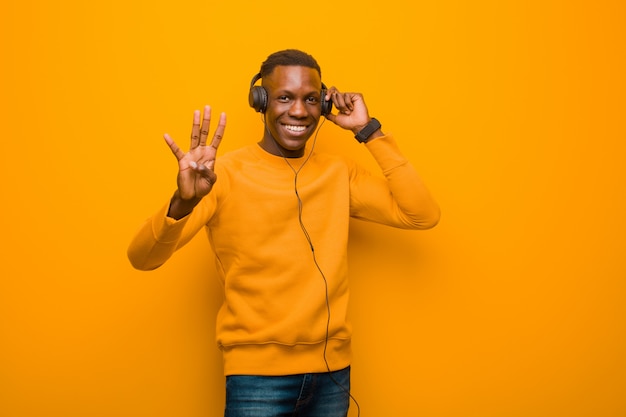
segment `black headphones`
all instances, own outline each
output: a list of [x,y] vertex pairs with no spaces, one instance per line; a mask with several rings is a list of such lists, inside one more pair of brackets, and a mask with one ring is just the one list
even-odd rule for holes
[[[249,98],[248,98],[250,106],[258,112],[263,113],[267,110],[268,100],[268,94],[265,88],[261,86],[253,86],[261,77],[261,73],[257,73],[252,79],[250,85]],[[332,100],[326,100],[324,99],[327,92],[327,88],[322,82],[321,99],[322,97],[321,110],[321,115],[324,116],[328,115],[332,110]]]

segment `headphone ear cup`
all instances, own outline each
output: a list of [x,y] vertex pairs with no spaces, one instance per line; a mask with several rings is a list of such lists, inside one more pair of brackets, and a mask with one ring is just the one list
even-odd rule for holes
[[249,94],[249,102],[250,106],[256,110],[256,111],[264,114],[267,108],[267,103],[268,99],[266,90],[263,87],[257,86],[251,88]]
[[321,108],[321,112],[322,116],[326,116],[331,113],[333,105],[332,100],[325,100],[325,97],[327,93],[327,87],[322,83],[321,97],[322,99]]

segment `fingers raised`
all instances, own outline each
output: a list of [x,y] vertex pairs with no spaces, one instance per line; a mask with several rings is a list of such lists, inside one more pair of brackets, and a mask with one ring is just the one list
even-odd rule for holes
[[211,145],[213,147],[217,150],[220,144],[224,134],[226,125],[226,115],[223,111],[220,115],[220,118],[218,126],[215,131]]
[[185,156],[185,154],[169,135],[168,133],[164,134],[164,138],[167,144],[174,155],[179,161]]
[[215,156],[224,134],[226,123],[226,114],[221,112],[220,120],[213,137],[210,147],[213,151],[212,153],[212,157],[207,160],[206,164],[207,168],[213,170],[215,166]]
[[193,149],[199,146],[200,140],[200,111],[196,110],[194,111],[193,120],[191,138],[190,149]]
[[[191,135],[190,152],[199,147],[205,147],[209,133],[211,118],[211,107],[207,105],[203,108],[202,118],[199,110],[194,111],[192,129]],[[226,113],[221,113],[219,123],[212,140],[210,147],[214,148],[212,152],[214,160],[215,152],[219,146],[224,135],[226,124]],[[183,159],[186,154],[180,148],[168,134],[164,134],[164,138],[173,153],[179,161]],[[198,150],[204,153],[204,150]]]
[[211,107],[207,105],[204,108],[200,134],[199,146],[206,146],[207,139],[209,132],[211,116]]

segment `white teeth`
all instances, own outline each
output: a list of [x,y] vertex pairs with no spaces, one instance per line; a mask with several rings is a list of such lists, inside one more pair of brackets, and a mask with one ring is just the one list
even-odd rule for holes
[[301,132],[305,130],[306,128],[305,126],[301,126],[285,125],[285,128],[288,130],[295,132]]

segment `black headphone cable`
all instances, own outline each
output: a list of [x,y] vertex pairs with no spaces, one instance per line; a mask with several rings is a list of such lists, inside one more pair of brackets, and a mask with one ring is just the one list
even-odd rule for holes
[[323,280],[325,288],[325,299],[327,312],[327,316],[323,354],[323,359],[327,370],[327,374],[336,386],[346,393],[355,404],[357,408],[357,417],[360,417],[360,406],[355,397],[351,394],[350,390],[345,387],[334,378],[327,359],[327,350],[329,338],[329,333],[331,318],[331,313],[328,288],[328,281],[317,260],[314,247],[309,233],[305,226],[302,218],[303,208],[303,203],[298,191],[297,184],[299,173],[312,155],[317,139],[318,134],[326,119],[325,117],[316,130],[311,148],[307,156],[298,169],[295,169],[282,152],[276,140],[269,130],[265,121],[265,116],[263,113],[263,122],[267,132],[273,140],[280,155],[294,173],[294,190],[298,204],[298,218],[300,226],[311,250],[313,261]]

